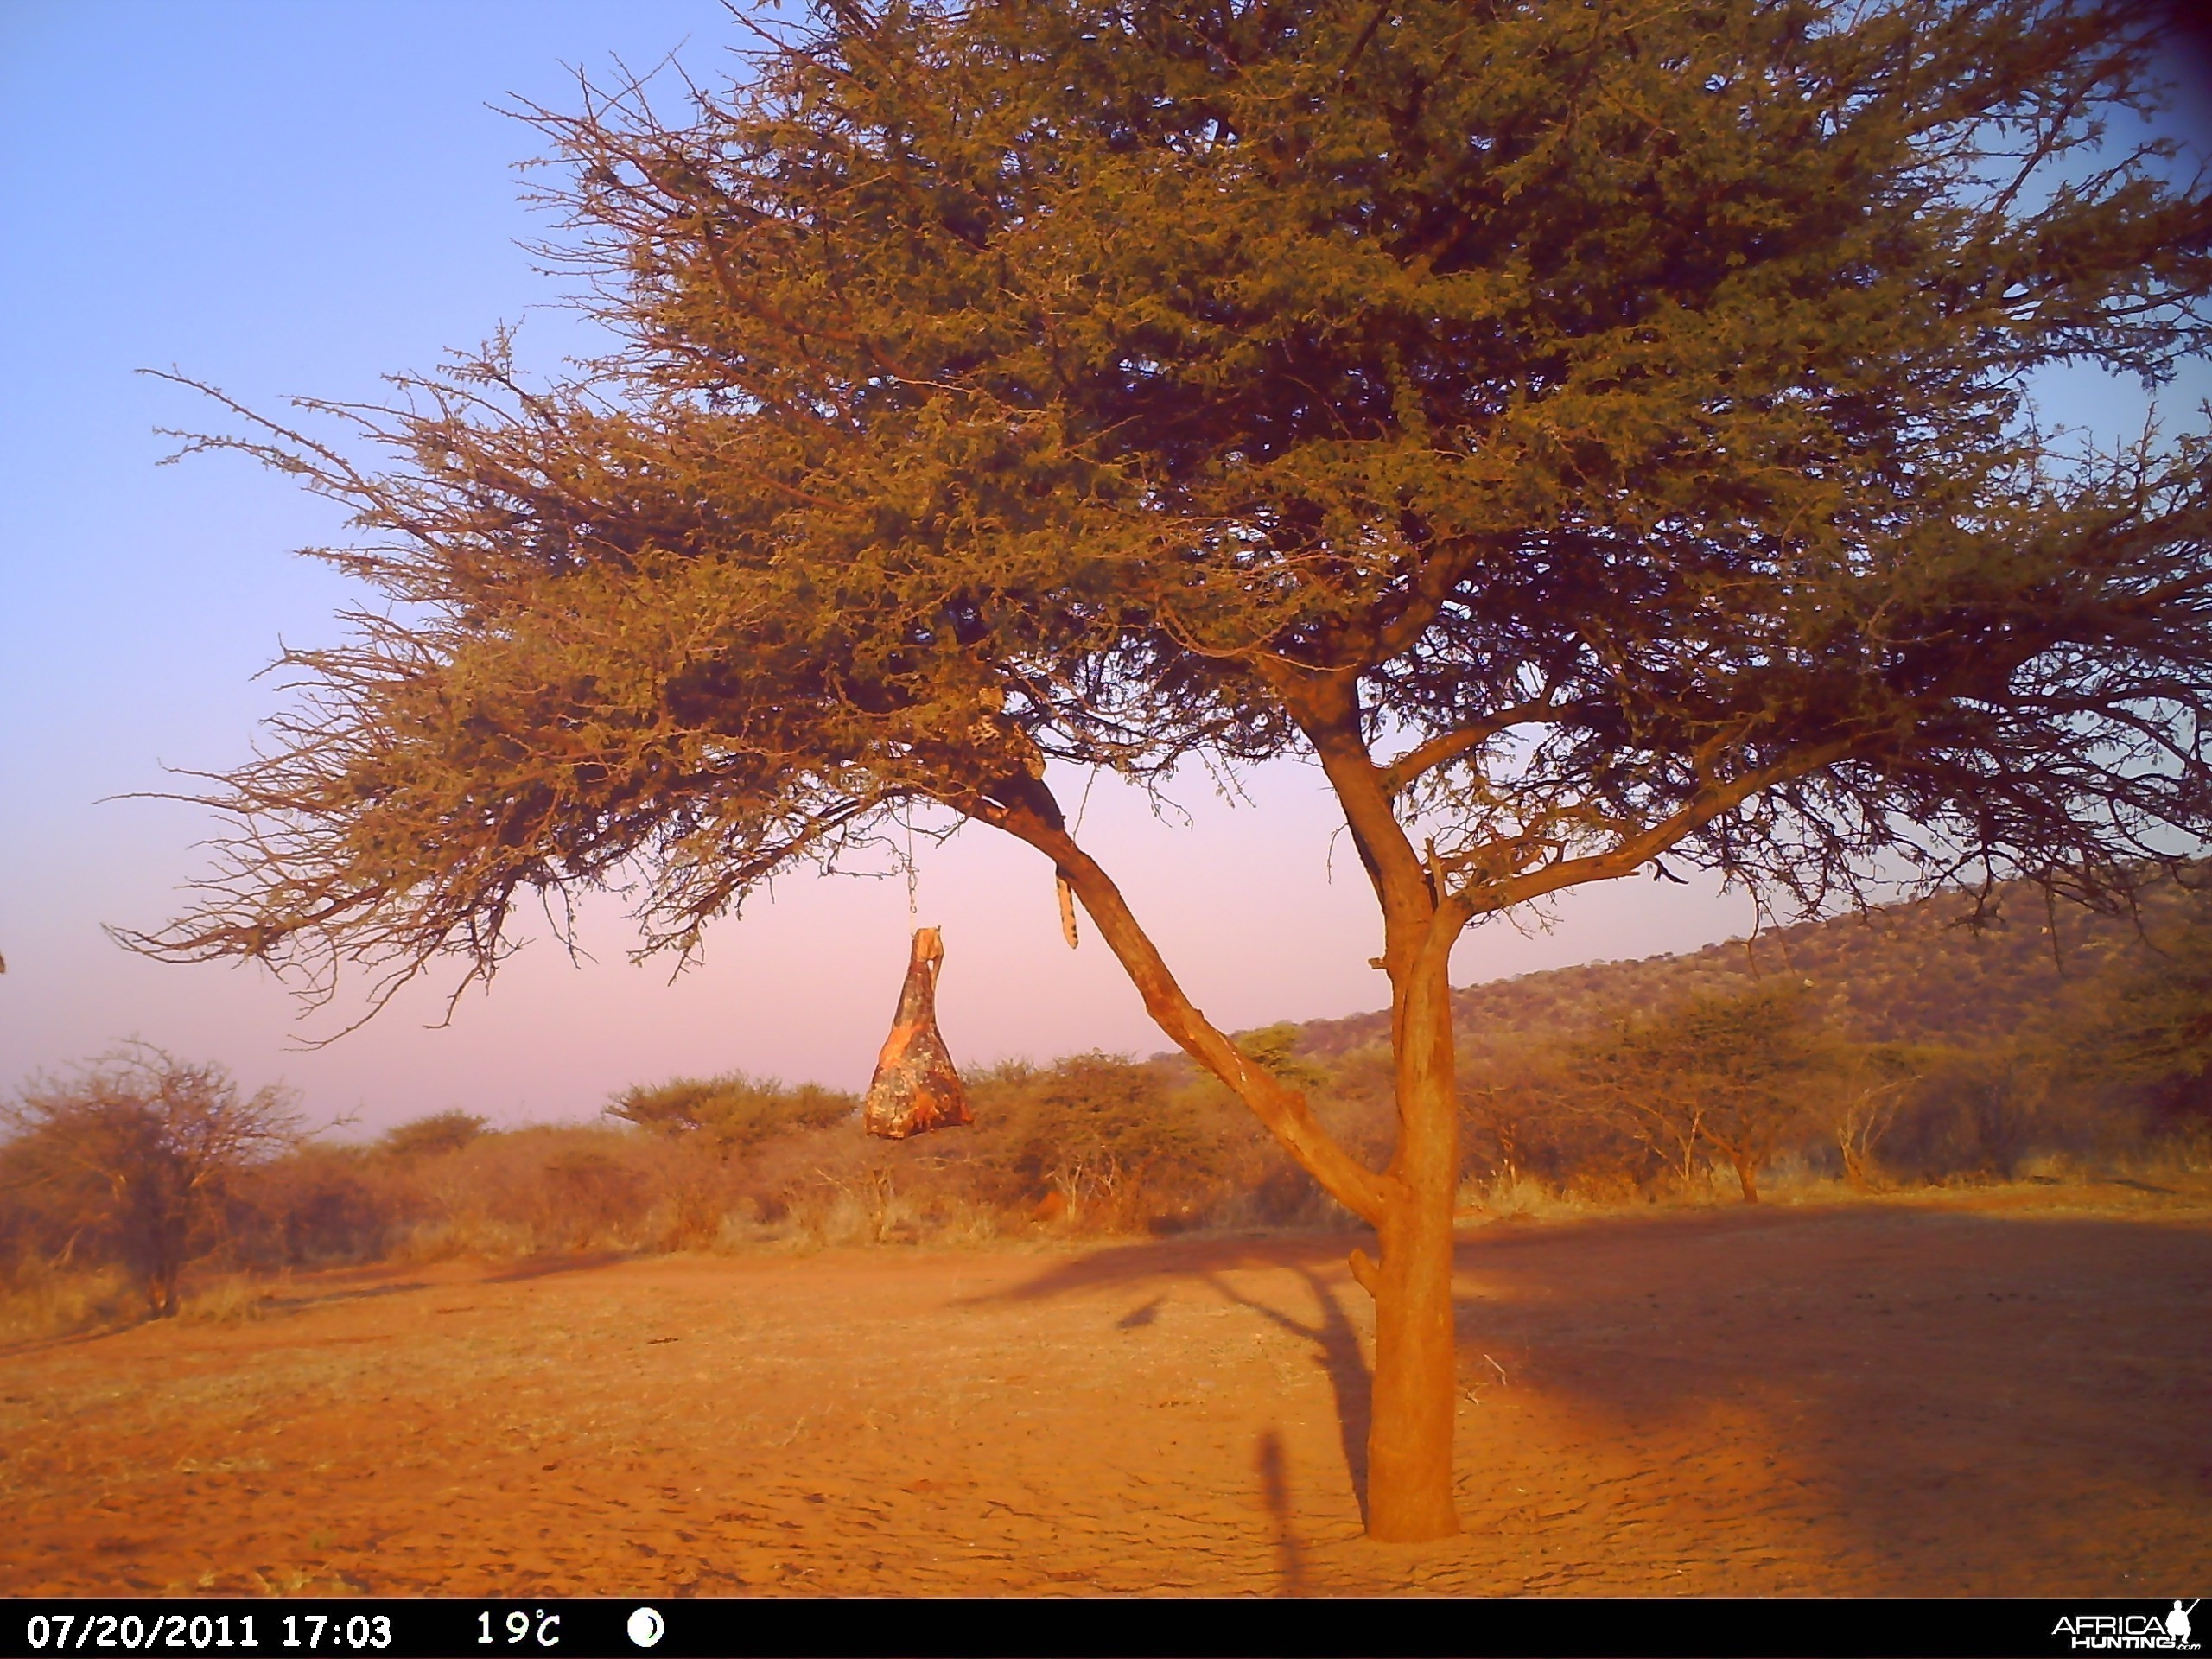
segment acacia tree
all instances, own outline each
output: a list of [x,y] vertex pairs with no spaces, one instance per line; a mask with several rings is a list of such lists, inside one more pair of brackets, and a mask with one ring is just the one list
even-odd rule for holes
[[[257,957],[327,993],[342,963],[378,963],[379,995],[445,956],[488,976],[523,899],[630,883],[646,949],[681,951],[779,868],[864,858],[895,816],[924,806],[1007,832],[1069,884],[1164,1031],[1244,1100],[1289,1154],[1380,1237],[1351,1267],[1377,1304],[1367,1513],[1382,1539],[1452,1532],[1453,1102],[1449,953],[1471,921],[1671,859],[1810,903],[1849,892],[1876,861],[1929,883],[2015,874],[2111,902],[2134,859],[2208,821],[2206,450],[2201,434],[2077,454],[2034,421],[2027,377],[2076,360],[2158,378],[2207,342],[2208,204],[2125,131],[2158,106],[2151,25],[2119,0],[1229,1],[1195,7],[1042,0],[864,10],[855,0],[753,50],[741,79],[664,119],[634,85],[529,113],[555,145],[574,258],[620,349],[564,383],[525,383],[502,342],[351,416],[391,458],[269,424],[230,438],[354,508],[361,544],[322,555],[378,592],[347,645],[288,656],[305,693],[263,753],[206,791],[241,824],[197,909],[138,944],[176,958]],[[1181,764],[1319,763],[1380,902],[1399,1133],[1385,1167],[1363,1164],[1194,1006],[1045,782],[1055,762],[1155,785]]]
[[0,1103],[0,1123],[14,1132],[0,1147],[0,1188],[48,1233],[63,1236],[60,1256],[105,1253],[139,1280],[152,1319],[175,1315],[181,1271],[207,1233],[229,1185],[257,1166],[301,1144],[302,1126],[290,1090],[270,1084],[247,1097],[221,1065],[180,1061],[150,1045],[131,1043],[63,1079],[34,1078],[12,1103]]
[[1878,1145],[1895,1126],[1910,1090],[1927,1070],[1940,1063],[1941,1052],[1920,1046],[1832,1039],[1821,1046],[1817,1058],[1822,1076],[1815,1097],[1838,1154],[1846,1181],[1856,1189],[1869,1190],[1879,1180]]
[[2183,912],[2179,923],[2151,939],[2158,958],[2150,967],[2120,979],[2105,990],[2102,1007],[2087,1020],[2079,1057],[2097,1071],[2147,1088],[2158,1105],[2179,1119],[2212,1114],[2212,909],[2200,892]]
[[1737,1176],[1745,1202],[1758,1203],[1757,1176],[1805,1112],[1804,1086],[1816,1056],[1806,1029],[1808,1013],[1801,993],[1789,988],[1764,987],[1739,993],[1694,996],[1654,1016],[1624,1020],[1613,1033],[1578,1048],[1581,1088],[1685,1181],[1690,1179],[1699,1154],[1708,1148],[1726,1160]]

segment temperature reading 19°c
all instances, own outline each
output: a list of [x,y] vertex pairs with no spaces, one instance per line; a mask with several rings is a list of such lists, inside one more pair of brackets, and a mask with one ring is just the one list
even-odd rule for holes
[[534,1638],[536,1647],[548,1649],[559,1645],[560,1615],[538,1610],[533,1614],[517,1609],[504,1615],[502,1632],[495,1634],[492,1612],[480,1612],[479,1646],[499,1643],[503,1633],[505,1645],[515,1646]]

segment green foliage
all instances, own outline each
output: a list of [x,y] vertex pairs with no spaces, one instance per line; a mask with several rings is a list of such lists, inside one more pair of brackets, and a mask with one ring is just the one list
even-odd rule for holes
[[1055,759],[1152,778],[1193,758],[1324,754],[1408,963],[1413,935],[1675,856],[1815,900],[1885,859],[1929,880],[2007,869],[2104,895],[2168,826],[2207,827],[2196,729],[2212,699],[2204,439],[2188,432],[2118,455],[2080,456],[2024,417],[2026,377],[2046,364],[2090,363],[2159,379],[2212,340],[2212,213],[2108,134],[2158,103],[2147,25],[2126,0],[1892,0],[1870,6],[1721,0],[1630,11],[1578,4],[1116,8],[1030,3],[832,10],[671,126],[627,93],[534,117],[567,167],[575,251],[625,346],[579,384],[524,391],[503,350],[408,389],[408,406],[351,416],[391,457],[383,471],[273,426],[245,447],[353,507],[368,543],[327,556],[381,593],[352,644],[292,654],[309,698],[213,798],[242,823],[203,906],[143,946],[181,959],[242,954],[328,975],[346,959],[412,972],[445,951],[492,972],[519,896],[640,880],[648,946],[679,949],[783,866],[880,858],[869,837],[917,800],[1011,830],[1069,865],[1043,770]]
[[[1768,994],[1802,1004],[1805,1017],[1789,1093],[1804,1109],[1779,1144],[1825,1160],[1855,1185],[1974,1174],[2004,1179],[2038,1155],[2060,1154],[2124,1160],[2164,1143],[2194,1116],[2186,1035],[2204,1005],[2190,962],[2203,903],[2196,871],[2183,884],[2153,880],[2138,891],[2138,916],[2106,917],[2011,887],[1986,894],[1980,927],[1972,904],[1923,904],[1808,923],[1686,955],[1548,971],[1455,992],[1469,1154],[1478,1173],[1522,1173],[1593,1192],[1644,1162],[1641,1179],[1669,1163],[1680,1177],[1719,1145],[1705,1129],[1704,1104],[1642,1090],[1642,1135],[1624,1133],[1637,1114],[1592,1114],[1589,1084],[1609,1080],[1586,1060],[1657,1009],[1738,1003]],[[1372,1015],[1306,1027],[1307,1052],[1353,1058],[1385,1017]],[[1694,1077],[1702,1062],[1682,1056],[1678,1074]]]
[[1648,1140],[1617,1109],[1594,1109],[1569,1032],[1544,1035],[1516,1035],[1493,1041],[1462,1064],[1459,1094],[1465,1134],[1463,1157],[1473,1173],[1501,1179],[1509,1189],[1531,1179],[1583,1192],[1649,1184],[1659,1165]]
[[[376,590],[342,644],[288,656],[305,697],[207,799],[234,821],[194,910],[135,945],[169,959],[258,958],[330,998],[346,963],[373,965],[370,1013],[442,957],[491,977],[520,900],[633,893],[645,952],[696,950],[705,928],[793,863],[882,868],[916,809],[998,827],[1049,860],[1171,1037],[1243,1100],[1330,1196],[1383,1231],[1370,1525],[1400,1541],[1450,1535],[1452,1379],[1441,1347],[1398,1336],[1445,1320],[1453,1169],[1447,967],[1474,918],[1680,859],[1814,909],[1894,869],[1927,887],[2014,874],[2114,904],[2144,858],[2212,828],[2212,437],[2197,429],[2091,454],[2025,404],[2037,370],[2085,363],[2158,381],[2212,342],[2212,208],[2146,149],[2104,149],[2113,123],[2154,111],[2152,28],[2136,0],[1700,0],[1632,9],[1561,0],[1190,6],[1014,1],[828,7],[672,128],[636,86],[537,120],[573,171],[564,198],[600,317],[622,340],[572,385],[524,388],[502,341],[372,411],[320,405],[386,448],[375,463],[271,422],[242,447],[346,504],[365,543],[327,556]],[[1046,784],[1055,760],[1139,779],[1288,755],[1319,761],[1380,905],[1403,1124],[1386,1175],[1332,1135],[1303,1094],[1248,1059],[1193,1005]],[[1724,1068],[1713,1141],[1753,1194],[1773,1094]],[[1124,1154],[1063,1111],[1084,1154],[1054,1179],[1120,1186]]]
[[1244,1055],[1287,1085],[1303,1090],[1313,1088],[1325,1082],[1329,1075],[1323,1068],[1301,1057],[1298,1051],[1304,1033],[1296,1022],[1279,1021],[1266,1027],[1234,1033],[1233,1039]]
[[696,1138],[723,1155],[743,1154],[774,1137],[804,1129],[824,1128],[844,1120],[858,1109],[855,1096],[811,1084],[787,1087],[776,1079],[759,1079],[734,1071],[704,1079],[677,1077],[659,1084],[634,1086],[620,1093],[605,1109],[608,1115],[662,1135]]
[[[1519,1207],[1705,1192],[1707,1160],[1733,1163],[1747,1195],[1783,1154],[1866,1188],[1908,1180],[2014,1179],[2075,1155],[2158,1174],[2196,1155],[2165,1111],[2187,1104],[2203,899],[2196,888],[2152,885],[2142,892],[2144,927],[1993,894],[1999,921],[1971,933],[1942,906],[1838,918],[1684,957],[1558,970],[1455,994],[1461,1016],[1466,1173],[1497,1203]],[[734,1076],[631,1089],[609,1110],[626,1128],[487,1130],[474,1115],[451,1111],[399,1126],[367,1148],[284,1142],[232,1169],[197,1223],[193,1249],[247,1268],[302,1266],[409,1253],[726,1248],[747,1239],[848,1242],[978,1241],[1039,1227],[1128,1232],[1210,1225],[1341,1225],[1346,1217],[1224,1087],[1179,1058],[1139,1062],[1094,1054],[971,1072],[976,1123],[960,1134],[886,1146],[856,1132],[849,1096]],[[133,1259],[110,1185],[24,1177],[54,1173],[60,1130],[16,1108],[16,1136],[0,1147],[0,1262],[16,1262],[0,1320],[40,1329],[105,1318],[121,1276],[101,1264]],[[1383,1016],[1240,1033],[1243,1052],[1303,1091],[1332,1135],[1364,1158],[1385,1156],[1395,1103],[1388,1045],[1344,1046]]]

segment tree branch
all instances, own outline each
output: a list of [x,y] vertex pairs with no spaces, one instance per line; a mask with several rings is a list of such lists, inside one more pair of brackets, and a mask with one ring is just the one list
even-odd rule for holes
[[1397,1183],[1360,1163],[1314,1118],[1303,1094],[1283,1084],[1245,1055],[1186,996],[1107,873],[1065,832],[1028,805],[1003,806],[978,798],[948,804],[1032,845],[1052,859],[1135,985],[1151,1017],[1167,1035],[1242,1099],[1285,1150],[1338,1202],[1371,1224],[1378,1224]]
[[1426,772],[1446,764],[1514,726],[1541,721],[1560,711],[1548,698],[1522,702],[1500,710],[1471,725],[1429,739],[1380,770],[1380,784],[1387,796],[1394,798]]
[[1383,908],[1386,927],[1385,958],[1394,973],[1406,946],[1405,929],[1428,918],[1434,897],[1421,858],[1395,817],[1382,770],[1376,766],[1361,730],[1356,678],[1348,674],[1296,677],[1278,672],[1267,677],[1294,721],[1310,741],[1346,817],[1346,823]]
[[1706,791],[1671,815],[1605,852],[1569,859],[1491,884],[1487,893],[1471,888],[1460,889],[1453,897],[1469,906],[1469,917],[1490,913],[1572,887],[1626,875],[1744,801],[1771,785],[1815,772],[1847,756],[1853,746],[1848,740],[1840,740]]

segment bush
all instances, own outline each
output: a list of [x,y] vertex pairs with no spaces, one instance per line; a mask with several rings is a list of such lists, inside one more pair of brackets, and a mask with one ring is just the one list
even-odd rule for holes
[[1177,1091],[1161,1068],[1094,1052],[1071,1058],[1031,1076],[1017,1096],[998,1164],[1001,1176],[1020,1197],[1037,1202],[1052,1198],[1071,1223],[1127,1226],[1198,1198],[1222,1163],[1218,1136],[1206,1133],[1189,1091]]
[[611,1242],[634,1242],[638,1226],[652,1205],[647,1174],[605,1147],[584,1146],[560,1149],[546,1160],[543,1171],[546,1203],[543,1221],[545,1236],[573,1249]]
[[677,1077],[659,1084],[633,1087],[619,1093],[604,1110],[610,1116],[640,1128],[674,1137],[693,1140],[721,1154],[742,1154],[777,1137],[838,1123],[859,1109],[856,1096],[810,1084],[787,1087],[776,1079],[756,1079],[734,1071],[707,1079]]
[[485,1132],[487,1122],[480,1116],[457,1109],[449,1109],[407,1122],[387,1131],[378,1143],[378,1148],[389,1156],[405,1161],[442,1155],[460,1150]]
[[2077,1064],[2138,1090],[2154,1110],[2157,1127],[2169,1133],[2212,1123],[2212,897],[2200,890],[2190,893],[2178,921],[2161,930],[2149,943],[2155,959],[2136,969],[2120,968],[2107,974],[2078,1031]]
[[60,1263],[75,1261],[116,1264],[132,1276],[154,1318],[175,1314],[180,1275],[186,1262],[219,1242],[226,1202],[243,1176],[301,1141],[300,1122],[289,1091],[271,1086],[246,1097],[220,1065],[184,1063],[149,1045],[130,1045],[85,1066],[72,1078],[33,1080],[0,1115],[14,1134],[0,1150],[0,1187],[10,1198],[11,1243]]
[[408,1188],[372,1158],[353,1148],[308,1144],[260,1166],[234,1185],[227,1208],[226,1250],[238,1265],[257,1268],[293,1268],[378,1259],[388,1254],[404,1234],[410,1210]]
[[470,1254],[511,1257],[575,1249],[652,1248],[667,1243],[665,1197],[672,1185],[667,1149],[640,1135],[601,1128],[540,1126],[480,1135],[452,1153],[424,1161],[408,1173],[413,1222],[407,1230],[407,1249],[422,1255]]
[[1596,1096],[1570,1046],[1522,1039],[1497,1043],[1461,1067],[1459,1091],[1465,1128],[1464,1178],[1501,1194],[1516,1194],[1522,1186],[1608,1200],[1650,1189],[1663,1171],[1649,1144],[1601,1096]]

